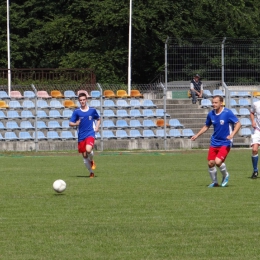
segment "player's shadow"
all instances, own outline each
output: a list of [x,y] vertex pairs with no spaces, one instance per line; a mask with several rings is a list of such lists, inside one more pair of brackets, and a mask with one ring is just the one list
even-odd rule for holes
[[54,194],[54,196],[62,196],[66,194],[63,193],[58,193]]
[[[83,178],[91,178],[89,176],[83,175],[85,176],[81,175],[76,175],[78,176],[74,176],[72,177]],[[94,178],[98,177],[96,174]]]

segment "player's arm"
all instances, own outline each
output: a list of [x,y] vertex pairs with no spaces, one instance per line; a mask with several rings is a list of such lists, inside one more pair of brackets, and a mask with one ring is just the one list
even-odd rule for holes
[[196,140],[199,136],[206,132],[209,128],[209,126],[205,125],[204,125],[199,132],[195,135],[191,137],[192,142],[193,141]]
[[70,120],[69,125],[69,126],[74,127],[78,126],[80,123],[80,119],[78,119],[78,117],[75,112],[76,111],[74,111]]
[[101,122],[100,118],[96,120],[95,131],[96,132],[100,131],[99,130],[99,127]]
[[69,126],[74,127],[79,125],[80,124],[80,120],[75,121],[77,122],[69,122]]
[[239,130],[241,128],[241,124],[239,121],[235,124],[234,129],[230,135],[226,137],[228,138],[226,139],[230,139],[228,140],[232,139],[233,139],[233,138]]
[[250,117],[251,123],[253,128],[256,128],[255,116],[254,112],[251,111],[250,113]]

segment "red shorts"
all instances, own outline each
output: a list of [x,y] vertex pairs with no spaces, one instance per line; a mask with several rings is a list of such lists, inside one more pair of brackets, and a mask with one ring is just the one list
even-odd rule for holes
[[95,138],[90,136],[91,137],[88,137],[82,141],[81,140],[78,144],[78,151],[79,153],[83,153],[86,152],[86,146],[89,145],[93,147],[94,146]]
[[216,158],[216,157],[222,160],[222,162],[224,162],[230,150],[230,147],[223,146],[219,147],[214,147],[210,146],[208,153],[208,161],[213,160],[217,159]]

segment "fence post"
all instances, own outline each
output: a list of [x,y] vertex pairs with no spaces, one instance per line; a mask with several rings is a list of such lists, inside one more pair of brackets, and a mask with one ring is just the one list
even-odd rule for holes
[[98,89],[99,88],[101,96],[100,97],[100,119],[101,123],[100,121],[101,132],[100,137],[101,135],[101,151],[103,151],[103,100],[102,102],[103,98],[103,91],[101,86],[98,82],[97,85]]
[[35,84],[31,84],[31,86],[35,94],[35,151],[38,152],[38,138],[37,123],[37,91],[34,85]]
[[224,68],[225,64],[224,65],[225,61],[224,50],[225,45],[226,37],[224,37],[221,45],[221,74],[222,72],[221,77],[222,87],[223,85],[223,84],[225,81],[224,75],[225,71],[225,66]]
[[163,97],[164,109],[163,114],[164,112],[164,150],[166,150],[167,143],[166,142],[166,137],[167,139],[166,132],[166,100],[167,90],[165,86],[161,83],[160,84],[163,89]]

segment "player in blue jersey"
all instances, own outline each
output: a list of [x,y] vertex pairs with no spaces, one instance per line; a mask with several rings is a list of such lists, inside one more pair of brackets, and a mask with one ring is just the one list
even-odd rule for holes
[[224,163],[232,145],[233,138],[240,128],[241,124],[238,119],[233,113],[232,111],[224,107],[223,106],[223,97],[219,96],[213,96],[212,102],[213,110],[208,113],[205,124],[198,133],[190,139],[194,141],[201,135],[208,130],[212,124],[214,129],[211,139],[210,146],[208,153],[208,169],[212,182],[208,187],[218,187],[217,172],[216,165],[222,174],[222,181],[221,186],[224,187],[226,186],[229,180],[229,174],[227,171],[225,163]]
[[95,163],[93,159],[93,148],[95,140],[95,133],[99,131],[100,118],[95,108],[89,107],[87,104],[87,97],[85,93],[80,93],[78,97],[80,104],[79,108],[75,109],[71,117],[69,125],[73,127],[78,126],[78,149],[79,153],[82,153],[84,163],[86,167],[90,173],[90,178],[94,178],[94,173],[93,171],[96,167]]

